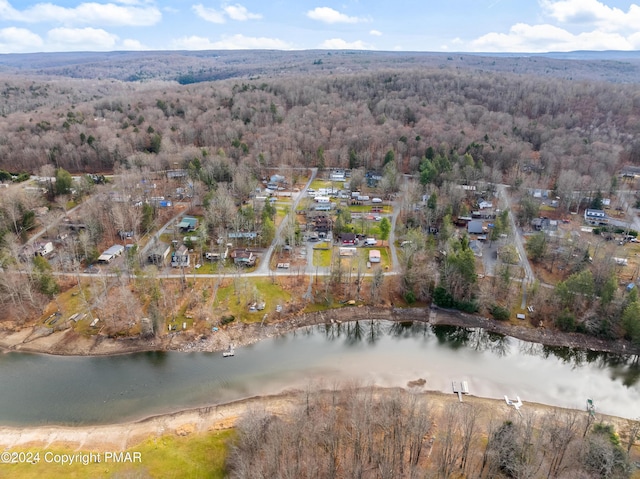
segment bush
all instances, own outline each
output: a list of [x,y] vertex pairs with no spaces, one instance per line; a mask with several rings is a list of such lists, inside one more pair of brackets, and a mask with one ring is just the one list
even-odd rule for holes
[[490,312],[496,320],[503,321],[508,321],[510,317],[510,312],[508,309],[498,305],[494,305],[490,308]]
[[417,299],[415,294],[413,291],[409,291],[404,294],[404,298],[407,304],[411,304],[415,303]]
[[555,321],[556,325],[561,331],[566,332],[576,332],[576,323],[575,318],[566,308],[561,315],[557,317]]
[[436,305],[440,307],[450,308],[454,305],[453,298],[443,286],[439,286],[435,288],[433,296],[433,300]]
[[226,315],[221,318],[221,325],[225,325],[230,323],[234,321],[235,319],[236,318],[232,315]]

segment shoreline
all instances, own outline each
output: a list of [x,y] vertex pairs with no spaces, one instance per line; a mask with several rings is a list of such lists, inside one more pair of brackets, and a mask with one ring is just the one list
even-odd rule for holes
[[[227,430],[233,428],[237,420],[249,411],[262,410],[275,415],[286,415],[292,408],[305,404],[306,391],[294,390],[274,395],[256,396],[220,404],[187,409],[120,423],[80,426],[46,425],[21,427],[13,426],[0,426],[0,448],[7,450],[47,449],[61,447],[79,451],[126,451],[147,440],[158,439],[168,435],[179,437],[185,437]],[[396,390],[425,396],[436,410],[444,408],[447,403],[458,403],[458,395],[412,387],[408,384],[404,387],[374,387],[379,394],[391,393]],[[506,417],[514,411],[501,399],[465,395],[464,402],[475,404],[494,414],[502,414]],[[524,402],[524,407],[536,412],[552,410],[573,410],[567,408],[537,403]],[[602,420],[615,423],[617,429],[625,423],[625,418],[597,413]]]
[[[630,348],[626,342],[606,342],[596,340],[587,344],[582,335],[561,333],[555,334],[543,330],[502,323],[485,318],[436,308],[386,308],[356,307],[312,313],[299,314],[261,327],[259,323],[235,325],[225,330],[224,340],[215,342],[211,336],[204,341],[197,341],[184,335],[169,337],[170,341],[118,340],[100,339],[88,354],[74,354],[80,356],[117,355],[156,351],[221,351],[227,347],[221,343],[232,340],[237,348],[306,326],[361,320],[420,321],[435,325],[445,325],[476,328],[550,346],[563,346],[605,351],[616,354],[639,354],[638,348]],[[260,408],[276,414],[285,414],[288,408],[296,405],[302,392],[295,390],[286,390],[280,394],[250,397],[230,402],[186,409],[111,424],[79,426],[52,425],[30,426],[0,426],[0,447],[6,448],[49,447],[54,445],[91,450],[126,450],[144,441],[165,435],[186,436],[231,428],[239,417],[250,408]],[[59,354],[58,344],[66,345],[65,332],[60,332],[61,338],[52,343],[37,343],[38,348],[7,348],[6,336],[0,339],[0,352],[26,352],[36,354]],[[457,396],[439,391],[416,388],[409,382],[402,390],[426,395],[441,405],[451,401],[458,401]],[[510,410],[501,399],[489,398],[470,395],[465,400],[481,403],[495,412],[506,412]],[[526,402],[529,407],[539,410],[546,408],[565,409],[560,407]],[[598,414],[608,420],[624,421],[623,418]],[[61,348],[65,355],[70,356],[66,348]],[[49,344],[50,350],[42,348],[43,344]],[[182,336],[180,341],[172,340],[177,336]],[[157,349],[159,344],[165,349]],[[385,390],[395,388],[379,388]]]
[[435,307],[427,308],[379,308],[367,306],[347,307],[318,312],[294,314],[262,326],[258,323],[239,323],[220,328],[219,332],[196,336],[192,331],[175,333],[149,339],[137,338],[114,339],[102,336],[84,337],[69,329],[31,338],[37,332],[37,328],[26,328],[16,332],[0,331],[0,353],[16,352],[68,356],[99,356],[120,355],[147,352],[222,352],[232,343],[237,347],[247,346],[268,338],[285,334],[300,328],[322,324],[376,320],[399,321],[419,321],[431,324],[483,329],[487,331],[550,347],[567,347],[623,355],[640,355],[640,346],[625,340],[604,340],[578,333],[569,333],[517,325],[510,322],[502,322],[479,316]]

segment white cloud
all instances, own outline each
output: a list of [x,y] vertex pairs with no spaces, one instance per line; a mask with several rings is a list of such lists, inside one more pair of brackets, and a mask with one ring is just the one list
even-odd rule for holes
[[139,40],[131,39],[126,39],[122,41],[122,48],[125,50],[131,51],[148,50],[148,47],[144,46]]
[[113,50],[116,45],[118,40],[118,36],[101,29],[89,28],[56,28],[48,31],[48,49],[56,51],[91,50]]
[[227,5],[223,7],[225,13],[233,20],[239,21],[254,20],[261,19],[262,15],[249,12],[245,7],[239,4],[233,5]]
[[211,8],[204,7],[202,4],[197,4],[192,6],[193,11],[201,18],[206,21],[219,24],[225,23],[226,19],[224,13]]
[[172,43],[172,49],[197,50],[213,50],[222,49],[226,50],[245,49],[269,49],[288,50],[293,48],[291,44],[276,38],[260,37],[248,37],[241,34],[237,34],[232,36],[223,36],[221,40],[213,42],[205,37],[193,36],[176,39]]
[[537,52],[560,51],[589,50],[629,50],[634,48],[633,42],[619,34],[600,31],[596,30],[577,34],[571,33],[563,29],[549,24],[533,25],[518,23],[510,28],[507,34],[493,32],[482,36],[471,42],[471,50],[482,52]]
[[369,31],[369,34],[373,36],[382,36],[382,32],[379,31],[374,29]]
[[319,48],[324,49],[338,49],[361,50],[368,50],[373,49],[373,47],[359,40],[352,42],[348,42],[343,39],[339,38],[334,38],[332,39],[328,39],[321,43]]
[[336,23],[357,23],[366,21],[365,19],[349,16],[329,7],[316,7],[316,8],[307,12],[307,17],[312,19],[331,24]]
[[615,7],[610,7],[597,0],[540,0],[540,3],[545,13],[559,22],[568,24],[585,25],[592,27],[597,27],[598,30],[612,31],[627,30],[636,31],[640,25],[640,6],[635,4],[631,4],[627,12]]
[[0,0],[0,17],[5,21],[15,21],[31,23],[47,22],[68,25],[98,25],[121,26],[145,26],[154,25],[161,20],[161,12],[154,6],[137,6],[132,4],[120,5],[109,3],[104,4],[92,2],[82,3],[75,7],[69,8],[47,3],[40,3],[20,11],[12,7],[8,0]]
[[44,43],[41,37],[27,29],[12,27],[7,27],[9,28],[0,29],[0,53],[15,53],[41,51]]
[[262,15],[249,12],[246,7],[239,4],[231,5],[223,5],[221,10],[217,10],[213,8],[206,7],[201,4],[192,5],[192,10],[203,19],[210,22],[220,24],[225,23],[229,19],[237,21],[256,20],[262,18]]

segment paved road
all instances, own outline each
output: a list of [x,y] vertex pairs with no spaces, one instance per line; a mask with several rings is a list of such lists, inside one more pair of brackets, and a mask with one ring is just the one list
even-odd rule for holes
[[511,205],[511,201],[506,189],[509,185],[497,185],[499,194],[505,205],[510,211],[509,216],[514,242],[520,256],[521,264],[524,271],[524,278],[522,282],[522,287],[523,293],[521,307],[523,310],[526,306],[526,296],[527,286],[534,281],[535,277],[527,256],[522,239],[521,232],[516,226],[514,215]]
[[289,215],[295,215],[297,206],[302,198],[307,196],[307,191],[317,174],[318,168],[312,168],[310,178],[305,186],[301,190],[293,201],[291,209],[286,217],[282,221],[278,227],[274,236],[272,243],[263,255],[258,266],[254,272],[259,275],[263,275],[269,273],[269,267],[271,255],[272,255],[275,248],[280,244],[282,232],[288,220]]

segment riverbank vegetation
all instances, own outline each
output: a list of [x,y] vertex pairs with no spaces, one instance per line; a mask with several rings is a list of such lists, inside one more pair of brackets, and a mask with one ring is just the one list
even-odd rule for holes
[[554,409],[533,410],[526,407],[520,410],[490,407],[485,403],[441,401],[405,391],[381,391],[370,388],[347,388],[330,391],[307,391],[302,402],[285,416],[258,410],[249,411],[236,423],[237,432],[227,460],[231,478],[241,478],[285,476],[292,477],[396,478],[400,477],[475,478],[631,478],[634,470],[629,455],[638,435],[638,421],[628,421],[625,444],[613,424],[598,420],[595,415],[585,412]]

